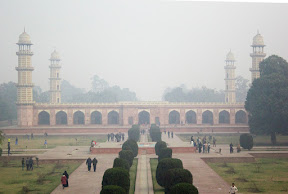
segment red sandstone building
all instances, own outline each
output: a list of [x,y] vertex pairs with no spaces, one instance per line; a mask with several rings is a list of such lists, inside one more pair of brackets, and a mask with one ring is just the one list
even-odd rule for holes
[[[50,77],[50,103],[35,103],[33,100],[33,94],[32,71],[34,70],[31,60],[33,53],[31,50],[32,43],[29,35],[24,31],[19,37],[18,45],[20,50],[16,53],[18,56],[18,67],[15,68],[18,72],[17,97],[18,125],[19,128],[42,130],[72,130],[76,128],[85,131],[98,131],[103,132],[112,130],[125,131],[133,124],[148,124],[155,123],[159,125],[163,128],[172,128],[176,131],[212,132],[241,132],[248,131],[248,127],[247,122],[248,118],[243,103],[236,103],[235,88],[235,58],[231,51],[227,54],[225,70],[225,102],[221,103],[180,103],[158,102],[123,102],[115,103],[71,104],[61,103],[61,84],[60,71],[61,67],[59,54],[55,51],[51,54]],[[252,81],[259,76],[259,63],[265,58],[263,37],[259,33],[253,38],[252,67],[250,70],[252,73]]]

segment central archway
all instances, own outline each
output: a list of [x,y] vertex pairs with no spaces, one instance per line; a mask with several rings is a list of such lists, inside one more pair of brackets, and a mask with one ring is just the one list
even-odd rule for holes
[[91,113],[91,124],[102,124],[102,115],[99,111],[95,111]]
[[205,124],[211,124],[212,126],[213,122],[213,113],[211,111],[207,110],[204,112],[203,111],[202,118],[202,123]]
[[186,116],[186,123],[191,124],[196,124],[197,122],[196,117],[196,113],[193,111],[191,110],[187,112],[185,116]]
[[170,112],[169,115],[169,124],[180,124],[180,113],[177,111],[174,110]]
[[73,124],[77,124],[84,125],[85,123],[85,117],[84,113],[80,111],[76,111],[73,116]]
[[50,117],[49,113],[45,111],[41,111],[38,115],[38,125],[50,125]]
[[143,124],[150,124],[150,113],[149,113],[146,111],[141,111],[138,115],[138,124],[142,125]]
[[113,125],[119,124],[119,116],[118,112],[114,111],[112,111],[108,113],[108,124]]
[[67,125],[67,113],[63,111],[60,111],[56,113],[56,125]]
[[230,124],[230,115],[228,111],[224,110],[220,112],[219,115],[219,123],[222,124]]

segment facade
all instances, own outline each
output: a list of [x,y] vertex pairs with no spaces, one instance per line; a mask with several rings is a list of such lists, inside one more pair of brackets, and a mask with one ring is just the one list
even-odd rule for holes
[[[148,124],[155,123],[161,126],[168,127],[204,128],[207,129],[222,129],[226,127],[230,129],[248,129],[248,118],[247,113],[244,108],[244,103],[237,103],[235,93],[235,59],[231,50],[226,57],[225,76],[225,102],[221,103],[172,103],[163,101],[161,102],[127,102],[111,103],[75,104],[61,103],[61,84],[60,71],[61,67],[59,54],[55,51],[51,54],[50,63],[50,103],[35,103],[33,100],[32,68],[31,58],[33,54],[31,50],[31,44],[30,36],[24,31],[19,37],[18,45],[20,50],[16,53],[18,56],[18,67],[15,68],[18,72],[17,99],[18,121],[18,127],[62,127],[66,126],[69,127],[73,126],[105,128],[106,127],[128,127],[134,124]],[[265,56],[263,49],[264,45],[262,36],[258,34],[253,38],[252,69],[252,79],[257,78],[259,69],[259,63]]]

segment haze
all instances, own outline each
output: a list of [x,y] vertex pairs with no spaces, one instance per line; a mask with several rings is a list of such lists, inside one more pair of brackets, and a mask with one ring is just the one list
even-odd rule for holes
[[24,28],[31,37],[34,55],[32,64],[35,68],[33,75],[33,82],[44,90],[48,90],[49,82],[49,58],[55,47],[61,55],[62,61],[61,77],[76,86],[89,90],[91,86],[91,78],[95,73],[112,84],[135,91],[139,100],[161,100],[162,95],[165,88],[178,86],[184,83],[188,88],[205,86],[217,89],[224,89],[224,72],[225,58],[230,49],[235,55],[237,61],[236,75],[240,75],[250,80],[251,56],[250,58],[252,40],[258,30],[264,38],[267,56],[276,54],[288,60],[288,29],[287,25],[288,15],[288,4],[230,3],[158,1],[83,1],[64,0],[60,1],[0,1],[0,24],[1,28],[0,45],[0,83],[11,81],[17,82],[17,73],[15,69],[17,62],[17,57],[15,53],[18,49],[16,43]]

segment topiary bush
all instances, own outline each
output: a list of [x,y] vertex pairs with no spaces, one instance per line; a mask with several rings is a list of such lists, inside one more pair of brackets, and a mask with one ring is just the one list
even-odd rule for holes
[[167,159],[163,159],[158,163],[156,171],[156,178],[157,182],[160,186],[164,187],[164,180],[165,174],[168,170],[172,169],[177,168],[183,169],[183,164],[181,160],[180,159],[172,158],[165,158]]
[[127,161],[130,167],[132,166],[134,157],[133,154],[133,152],[129,150],[123,150],[119,152],[119,158],[123,159]]
[[159,155],[159,151],[164,148],[167,148],[167,146],[166,142],[162,141],[158,141],[155,145],[155,151],[156,155]]
[[169,193],[172,186],[173,186],[179,183],[187,183],[191,184],[193,183],[193,179],[192,175],[190,171],[186,169],[176,168],[175,168],[167,171],[164,175],[164,182],[165,192]]
[[193,185],[188,183],[179,183],[171,187],[169,194],[197,194],[199,193],[197,188]]
[[248,134],[241,134],[240,137],[240,146],[244,148],[245,149],[251,150],[253,147],[253,139],[252,135],[247,133]]
[[140,137],[140,129],[139,125],[133,125],[131,129],[128,130],[128,139],[130,139],[136,141],[136,142],[139,141]]
[[138,146],[137,142],[131,139],[130,139],[126,141],[125,141],[122,146],[122,150],[131,150],[133,152],[133,156],[136,157],[138,154]]
[[128,161],[124,159],[119,158],[115,158],[113,164],[113,168],[118,168],[116,167],[123,168],[129,171],[130,169],[130,167]]
[[164,148],[160,150],[158,154],[158,161],[160,161],[165,158],[172,158],[172,149],[170,148]]
[[150,136],[153,142],[156,142],[161,141],[161,132],[159,127],[155,124],[151,124],[150,130],[149,133],[150,131]]
[[115,185],[109,185],[102,187],[102,189],[100,193],[101,194],[126,194],[125,189],[119,186]]
[[130,184],[129,171],[125,169],[121,168],[111,168],[106,170],[103,176],[102,183],[102,190],[105,186],[110,185],[116,185],[121,187],[126,191],[124,192],[129,193]]

